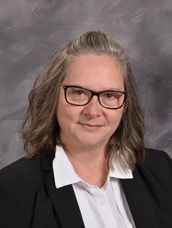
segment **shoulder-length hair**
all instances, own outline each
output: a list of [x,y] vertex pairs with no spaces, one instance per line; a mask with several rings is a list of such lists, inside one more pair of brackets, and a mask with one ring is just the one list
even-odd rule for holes
[[97,55],[106,54],[113,57],[119,61],[123,75],[126,97],[123,115],[120,123],[117,129],[111,137],[107,145],[106,149],[109,156],[114,156],[119,159],[122,165],[127,168],[133,169],[136,163],[143,161],[144,157],[144,125],[143,116],[136,92],[136,87],[128,58],[123,48],[114,40],[102,32],[96,31],[91,31],[83,34],[79,37],[71,41],[55,54],[44,73],[36,79],[34,86],[29,95],[29,105],[26,114],[22,129],[22,135],[25,150],[29,156],[41,153],[45,151],[50,151],[55,148],[56,144],[60,145],[59,130],[60,132],[58,121],[56,115],[56,108],[58,100],[59,88],[60,83],[63,81],[69,64],[76,56],[84,54],[93,54]]

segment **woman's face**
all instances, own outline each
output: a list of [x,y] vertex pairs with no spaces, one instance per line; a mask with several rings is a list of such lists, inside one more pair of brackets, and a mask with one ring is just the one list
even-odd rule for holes
[[[96,96],[93,96],[90,102],[83,106],[75,106],[70,104],[66,102],[64,95],[64,90],[62,86],[60,87],[59,98],[57,108],[57,118],[60,128],[60,138],[64,145],[68,148],[97,148],[104,149],[109,140],[112,135],[117,129],[121,119],[123,111],[123,106],[119,109],[114,110],[105,108],[101,106]],[[97,92],[107,90],[115,90],[124,91],[124,83],[122,73],[120,67],[119,62],[113,58],[109,56],[104,54],[100,55],[94,55],[91,54],[87,55],[82,55],[75,57],[71,64],[69,66],[67,70],[66,76],[63,82],[63,85],[75,85],[83,87],[87,89],[92,90]]]

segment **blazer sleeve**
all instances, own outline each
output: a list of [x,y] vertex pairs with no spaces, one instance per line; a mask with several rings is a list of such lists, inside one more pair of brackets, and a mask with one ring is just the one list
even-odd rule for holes
[[39,163],[34,159],[30,160],[25,158],[23,158],[0,170],[0,228],[26,228],[30,227],[30,224],[34,202],[36,191],[39,182],[37,180],[34,176],[36,172],[35,166]]
[[162,222],[163,226],[161,227],[172,227],[172,160],[171,158],[166,152],[149,149],[148,152],[147,156],[148,156],[146,160],[145,165],[142,166],[140,170],[142,177],[147,185],[147,187],[149,190],[151,194],[152,199],[154,199],[154,204],[157,212],[157,220],[159,220],[160,225]]
[[[23,215],[22,216],[22,211],[19,204],[18,203],[17,198],[14,191],[13,186],[12,184],[8,183],[9,177],[8,179],[9,175],[7,172],[7,175],[4,175],[4,172],[1,171],[0,174],[0,227],[2,228],[6,228],[15,227],[13,228],[21,227],[21,225],[23,225],[18,223],[22,223],[22,219]],[[20,222],[17,218],[18,218],[21,217],[21,218]],[[23,227],[25,227],[24,225]]]
[[45,189],[43,177],[44,175],[41,169],[41,164],[39,156],[34,156],[31,158],[23,158],[8,166],[0,170],[0,228],[45,228],[49,227],[53,228],[57,228],[61,227],[58,218],[56,218],[53,207]]

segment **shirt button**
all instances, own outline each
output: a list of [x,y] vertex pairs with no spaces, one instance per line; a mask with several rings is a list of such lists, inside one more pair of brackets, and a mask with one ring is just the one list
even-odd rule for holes
[[105,201],[100,201],[100,205],[103,206],[105,205]]

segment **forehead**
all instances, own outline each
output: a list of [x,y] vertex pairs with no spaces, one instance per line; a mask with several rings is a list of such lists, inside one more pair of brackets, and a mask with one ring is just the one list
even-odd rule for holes
[[120,64],[117,58],[114,56],[106,54],[91,54],[91,53],[86,54],[88,53],[84,54],[79,54],[71,58],[71,60],[69,60],[69,63],[67,69],[73,68],[77,66],[78,67],[80,67],[80,63],[83,66],[90,64],[90,68],[92,64],[101,65],[109,67],[114,67],[112,68],[120,67]]
[[102,87],[102,89],[108,87],[109,88],[110,86],[115,87],[123,88],[124,84],[123,79],[123,77],[120,64],[118,60],[116,58],[109,55],[103,54],[99,55],[91,54],[83,54],[85,55],[81,55],[77,56],[72,60],[67,69],[66,76],[64,80],[64,82],[71,84],[71,83],[82,86],[86,86],[89,88]]
[[102,81],[103,83],[108,82],[113,84],[116,82],[114,81],[119,81],[123,82],[123,77],[121,69],[121,66],[118,60],[114,57],[104,54],[99,55],[89,54],[83,54],[85,55],[80,55],[75,57],[68,66],[66,73],[66,77],[65,77],[64,81],[68,82],[87,83],[93,83]]

